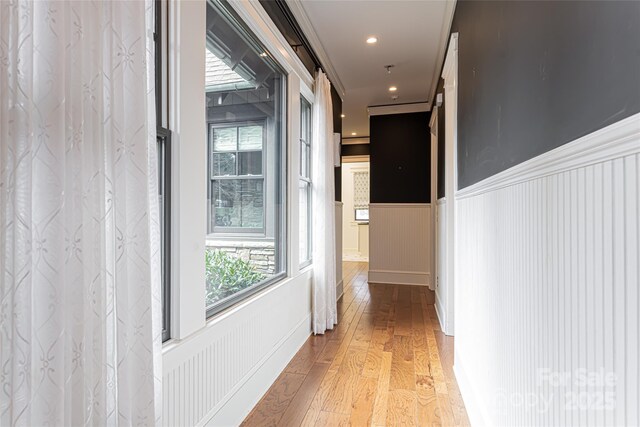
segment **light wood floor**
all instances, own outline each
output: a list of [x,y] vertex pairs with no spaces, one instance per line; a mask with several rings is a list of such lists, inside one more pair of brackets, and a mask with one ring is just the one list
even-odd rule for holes
[[244,426],[393,426],[468,426],[469,422],[453,372],[453,339],[442,334],[435,314],[434,294],[425,287],[367,284],[367,263],[344,262],[344,296],[338,303],[339,323],[334,330],[322,335],[310,337],[244,422]]

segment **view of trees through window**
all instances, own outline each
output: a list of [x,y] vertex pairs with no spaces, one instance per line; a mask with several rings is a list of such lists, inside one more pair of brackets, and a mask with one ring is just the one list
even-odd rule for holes
[[285,261],[284,208],[285,147],[282,128],[285,110],[285,76],[280,67],[224,1],[215,0],[207,2],[207,24],[205,62],[205,79],[207,134],[207,186],[208,192],[206,250],[205,256],[207,314],[211,315],[284,276]]

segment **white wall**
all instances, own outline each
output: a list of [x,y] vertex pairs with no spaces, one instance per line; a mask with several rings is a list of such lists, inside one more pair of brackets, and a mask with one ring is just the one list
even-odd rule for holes
[[[640,115],[636,115],[508,170],[457,193],[458,211],[456,228],[457,242],[455,369],[472,423],[478,425],[640,425],[639,285],[640,266]],[[593,381],[584,387],[581,381],[588,376]]]
[[342,164],[342,190],[343,212],[342,223],[343,245],[343,260],[352,261],[369,261],[369,224],[359,224],[355,221],[354,210],[354,184],[353,175],[355,172],[370,171],[370,166],[369,162],[351,162]]

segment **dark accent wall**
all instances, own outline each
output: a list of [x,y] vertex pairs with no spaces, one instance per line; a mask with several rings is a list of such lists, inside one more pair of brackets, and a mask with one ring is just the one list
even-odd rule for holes
[[[338,133],[342,134],[342,120],[341,116],[342,112],[342,101],[336,89],[332,84],[331,89],[332,106],[333,114],[333,123],[334,133]],[[335,201],[342,201],[341,194],[341,176],[341,167],[336,167],[334,171],[335,185]]]
[[430,149],[430,134],[429,125],[430,113],[426,112],[402,114],[371,116],[370,121],[370,186],[371,190],[370,199],[371,203],[430,203],[431,180],[430,175],[431,154]]
[[445,162],[446,154],[445,119],[445,111],[444,88],[444,80],[440,77],[436,91],[436,95],[441,92],[443,101],[437,112],[437,134],[438,138],[437,157],[437,198],[439,199],[445,197],[445,173],[446,167]]
[[366,156],[370,154],[370,144],[342,144],[341,154],[343,157],[348,156]]
[[466,187],[506,169],[634,114],[640,112],[640,1],[458,1],[451,32],[458,32],[459,87],[458,106],[458,188]]

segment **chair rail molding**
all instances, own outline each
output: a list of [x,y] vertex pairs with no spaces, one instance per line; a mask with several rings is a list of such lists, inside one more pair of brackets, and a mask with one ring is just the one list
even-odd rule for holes
[[[640,425],[640,368],[636,362],[640,359],[639,329],[640,233],[640,114],[636,114],[539,156],[457,192],[456,243],[457,250],[455,370],[473,425]],[[503,396],[536,396],[536,405],[500,405]],[[614,380],[581,386],[580,375]],[[568,375],[569,381],[552,381],[554,375]]]

